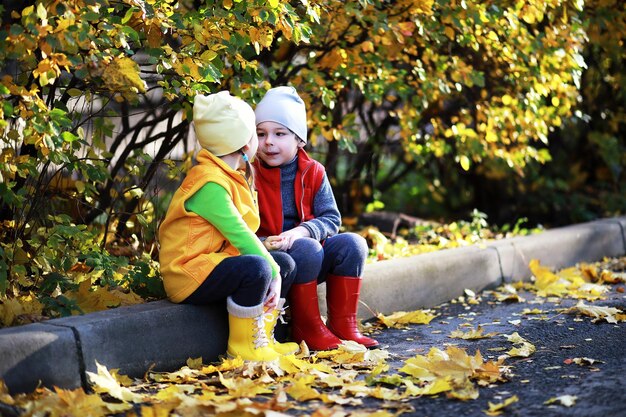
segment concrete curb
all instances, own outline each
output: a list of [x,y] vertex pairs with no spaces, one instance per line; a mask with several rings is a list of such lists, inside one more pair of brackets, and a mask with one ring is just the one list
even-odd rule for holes
[[[203,307],[171,304],[168,300],[149,303],[0,330],[0,379],[4,379],[11,393],[32,391],[39,384],[64,388],[87,387],[87,372],[95,372],[97,361],[110,369],[119,368],[121,373],[139,378],[151,367],[157,371],[171,371],[185,364],[187,358],[202,357],[205,362],[215,360],[225,351],[228,331],[226,308],[222,305]],[[626,254],[626,217],[616,217],[550,230],[536,235],[507,239],[493,243],[439,251],[420,255],[368,264],[365,269],[359,314],[360,318],[369,318],[379,312],[384,314],[432,307],[462,295],[465,288],[478,292],[507,282],[531,279],[528,262],[537,258],[543,265],[554,269]],[[324,285],[319,287],[321,311],[325,312]]]

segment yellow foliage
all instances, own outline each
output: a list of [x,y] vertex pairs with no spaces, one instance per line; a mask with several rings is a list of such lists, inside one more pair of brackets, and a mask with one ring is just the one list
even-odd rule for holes
[[146,93],[146,83],[141,77],[137,63],[130,58],[122,56],[112,59],[105,67],[102,73],[102,78],[106,87],[114,93],[119,93],[127,100],[132,100],[136,99],[138,93]]
[[69,292],[65,294],[68,298],[75,300],[83,312],[88,313],[107,309],[113,307],[125,306],[143,303],[143,299],[131,291],[127,293],[117,289],[111,289],[108,287],[97,287],[92,290],[92,286],[91,279],[87,279],[80,283],[77,291],[73,292]]
[[37,321],[43,318],[42,314],[43,306],[32,293],[24,296],[19,296],[15,298],[8,298],[0,301],[0,322],[4,328],[16,324],[24,324],[33,321]]
[[[539,260],[531,260],[529,267],[535,278],[534,284],[527,286],[531,289],[536,291],[539,296],[545,297],[550,296],[580,298],[582,299],[593,300],[601,298],[608,290],[607,286],[590,282],[593,276],[593,274],[589,268],[572,267],[563,269],[557,273],[553,273],[549,268],[540,265]],[[610,274],[603,275],[611,281]]]

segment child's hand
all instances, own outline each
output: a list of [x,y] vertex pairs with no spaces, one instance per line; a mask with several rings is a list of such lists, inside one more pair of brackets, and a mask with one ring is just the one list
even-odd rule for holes
[[266,249],[270,251],[280,249],[283,238],[279,236],[268,236],[263,242],[264,245]]
[[295,240],[305,237],[310,237],[310,233],[305,227],[299,226],[284,232],[279,235],[282,239],[280,246],[280,250],[287,250],[291,248]]
[[264,303],[265,310],[269,312],[273,310],[277,307],[280,297],[280,293],[281,289],[282,281],[280,274],[278,274],[276,278],[273,279],[270,283],[266,297]]

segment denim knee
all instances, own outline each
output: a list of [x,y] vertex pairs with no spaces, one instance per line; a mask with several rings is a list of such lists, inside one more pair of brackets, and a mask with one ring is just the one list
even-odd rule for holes
[[321,243],[314,239],[310,238],[302,238],[294,241],[292,246],[287,252],[295,261],[297,268],[297,274],[294,282],[299,283],[305,283],[317,279],[321,268],[324,257],[324,251]]
[[326,274],[330,273],[336,275],[356,277],[360,277],[363,271],[368,253],[368,247],[364,238],[358,234],[346,232],[338,234],[327,239],[324,245],[324,259],[319,280],[320,282],[325,280]]
[[238,257],[239,263],[237,274],[240,278],[240,283],[238,288],[232,295],[233,299],[237,304],[246,306],[251,305],[257,305],[262,302],[265,296],[267,289],[272,278],[272,269],[270,264],[264,257],[257,255],[243,255]]
[[335,235],[332,239],[337,241],[338,244],[342,249],[347,257],[361,259],[365,261],[369,253],[369,249],[366,240],[361,236],[355,233],[350,232],[346,232]]

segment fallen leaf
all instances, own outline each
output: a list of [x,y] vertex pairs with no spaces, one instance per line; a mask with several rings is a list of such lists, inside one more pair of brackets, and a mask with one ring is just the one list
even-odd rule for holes
[[408,312],[400,311],[387,316],[380,313],[377,316],[378,320],[388,328],[400,328],[404,327],[408,324],[429,324],[437,315],[433,314],[430,310],[415,310],[417,311]]
[[569,358],[564,360],[565,365],[566,364],[571,364],[573,363],[582,366],[589,366],[594,364],[595,363],[605,363],[602,361],[585,357],[578,357],[576,358]]
[[557,397],[553,397],[543,403],[547,405],[558,403],[566,407],[570,407],[574,405],[577,399],[577,396],[567,395]]
[[580,313],[594,318],[593,323],[601,320],[605,320],[609,323],[617,323],[618,319],[614,315],[624,313],[619,309],[611,307],[594,306],[585,304],[583,301],[579,301],[575,306],[567,310],[567,312],[572,313]]
[[512,335],[504,335],[507,340],[515,345],[519,345],[512,348],[506,354],[513,357],[528,357],[534,353],[536,349],[534,345],[522,337],[515,331]]
[[489,409],[484,412],[490,416],[496,416],[501,415],[505,408],[514,403],[518,402],[520,400],[515,394],[507,399],[500,403],[494,403],[488,402]]
[[499,333],[493,332],[485,334],[483,328],[479,325],[476,329],[472,329],[466,332],[459,330],[452,331],[449,337],[452,338],[459,338],[468,340],[471,339],[478,339],[489,338],[494,336]]
[[97,369],[97,373],[86,372],[89,380],[96,392],[100,393],[104,392],[119,400],[126,402],[140,403],[144,401],[144,396],[134,393],[129,389],[120,385],[113,375],[108,371],[106,367],[96,362]]

